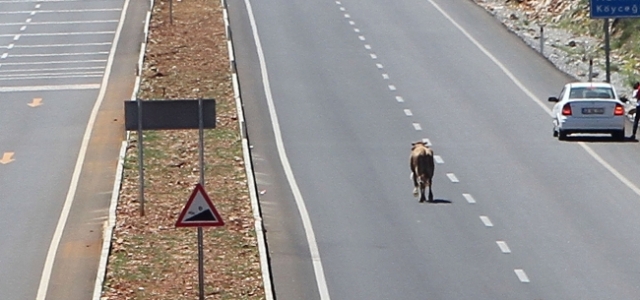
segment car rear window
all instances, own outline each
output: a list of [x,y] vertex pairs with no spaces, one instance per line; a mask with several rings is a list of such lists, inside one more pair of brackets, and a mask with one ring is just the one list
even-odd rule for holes
[[603,87],[577,87],[575,88],[571,88],[569,99],[584,99],[582,98],[591,99],[614,99],[614,93],[611,88]]

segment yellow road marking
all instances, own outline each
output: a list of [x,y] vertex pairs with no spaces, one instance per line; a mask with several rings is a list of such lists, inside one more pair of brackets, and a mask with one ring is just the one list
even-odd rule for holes
[[13,157],[14,153],[15,152],[4,152],[4,153],[1,159],[0,158],[0,163],[3,164],[7,164],[14,161]]
[[27,104],[28,105],[31,107],[36,107],[42,105],[42,98],[33,98],[32,102]]

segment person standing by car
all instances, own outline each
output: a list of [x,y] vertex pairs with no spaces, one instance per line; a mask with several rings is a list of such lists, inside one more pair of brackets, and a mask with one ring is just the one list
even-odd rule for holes
[[638,124],[640,120],[640,95],[639,91],[640,87],[640,82],[636,82],[633,86],[632,98],[636,100],[635,116],[634,119],[633,125],[632,134],[629,138],[633,140],[636,140],[636,133],[638,128]]

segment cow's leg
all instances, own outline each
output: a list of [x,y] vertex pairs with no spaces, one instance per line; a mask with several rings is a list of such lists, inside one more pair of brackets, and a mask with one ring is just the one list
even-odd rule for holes
[[429,184],[429,202],[433,202],[434,198],[433,200],[433,196],[431,184]]
[[417,197],[418,195],[418,184],[417,179],[414,172],[412,172],[411,175],[412,181],[413,179],[414,186],[413,193],[414,197]]
[[420,194],[420,198],[419,202],[424,202],[426,201],[425,196],[425,182],[422,180],[420,180],[419,183]]

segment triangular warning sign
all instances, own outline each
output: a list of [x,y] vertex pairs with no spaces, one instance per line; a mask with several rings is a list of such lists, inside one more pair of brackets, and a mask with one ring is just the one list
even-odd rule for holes
[[223,226],[224,222],[217,211],[201,184],[198,183],[195,187],[190,197],[180,215],[175,225],[177,227],[206,227]]

